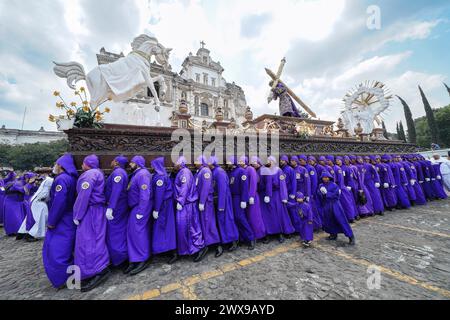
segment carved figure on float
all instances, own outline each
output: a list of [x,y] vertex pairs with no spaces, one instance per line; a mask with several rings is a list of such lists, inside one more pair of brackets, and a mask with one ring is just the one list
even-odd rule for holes
[[[133,50],[129,55],[118,60],[112,63],[98,66],[90,72],[86,74],[82,65],[76,62],[60,63],[54,62],[55,66],[54,71],[57,76],[67,79],[67,83],[70,88],[75,90],[76,83],[85,79],[90,96],[90,102],[92,109],[109,100],[116,102],[122,102],[131,99],[138,93],[144,89],[149,88],[154,98],[155,110],[159,113],[161,104],[160,98],[164,97],[167,87],[162,75],[152,78],[151,73],[151,58],[155,57],[156,62],[162,66],[166,71],[169,67],[169,57],[172,49],[166,48],[155,38],[143,34],[134,39],[131,45]],[[159,97],[154,83],[158,82],[160,86]]]

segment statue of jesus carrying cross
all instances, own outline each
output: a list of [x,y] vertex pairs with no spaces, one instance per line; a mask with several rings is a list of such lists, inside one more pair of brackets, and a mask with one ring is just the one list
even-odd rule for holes
[[281,116],[293,117],[297,117],[301,118],[304,117],[298,109],[293,100],[299,103],[308,114],[315,118],[316,114],[280,79],[286,62],[286,58],[282,58],[277,74],[266,68],[266,73],[273,79],[269,84],[271,87],[271,92],[268,98],[268,103],[279,98],[279,108]]

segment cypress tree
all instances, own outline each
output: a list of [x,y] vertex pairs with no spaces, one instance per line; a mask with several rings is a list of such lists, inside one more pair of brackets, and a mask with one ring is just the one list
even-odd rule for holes
[[400,123],[396,122],[396,127],[397,139],[400,140],[401,140],[399,128],[399,124]]
[[403,142],[407,142],[406,140],[406,136],[404,130],[404,128],[401,120],[399,126],[399,131],[400,135],[399,139],[405,141]]
[[382,121],[383,136],[387,139],[389,138],[388,134],[384,121]]
[[414,122],[410,108],[406,102],[407,101],[403,100],[400,96],[397,96],[398,98],[401,102],[403,106],[407,126],[408,134],[408,139],[409,143],[411,143],[416,144],[417,142],[415,125]]
[[450,89],[445,82],[444,85],[446,88],[450,96]]
[[420,93],[422,98],[429,128],[431,137],[431,143],[439,143],[439,137],[435,119],[433,111],[430,105],[428,100],[425,95],[421,87],[419,86]]

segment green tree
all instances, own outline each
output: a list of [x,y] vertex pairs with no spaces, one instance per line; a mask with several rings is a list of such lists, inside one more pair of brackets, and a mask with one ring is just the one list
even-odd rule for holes
[[396,122],[396,131],[397,139],[400,140],[400,135],[399,124],[400,123]]
[[[450,126],[448,125],[450,122],[450,105],[447,106],[439,109],[433,110],[434,116],[436,120],[436,124],[439,131],[439,135],[441,138],[440,147],[450,147]],[[415,124],[417,135],[417,144],[421,147],[429,149],[432,141],[427,119],[426,116],[415,119]]]
[[6,162],[2,165],[11,166],[16,170],[24,171],[25,170],[32,170],[36,167],[48,167],[53,165],[57,158],[68,150],[68,142],[64,140],[47,143],[41,143],[27,144],[15,146],[0,146],[1,151],[4,147],[6,151],[2,160]]
[[399,126],[399,140],[404,140],[402,141],[407,142],[405,133],[402,121],[400,121]]
[[387,139],[389,139],[388,133],[386,128],[385,123],[383,120],[382,122],[383,136]]
[[431,137],[432,143],[439,143],[439,135],[437,126],[433,111],[430,105],[428,100],[425,95],[421,87],[419,86],[420,93],[421,95],[425,110]]
[[401,102],[403,106],[407,126],[408,138],[408,142],[411,143],[416,144],[417,140],[415,126],[414,122],[410,108],[404,99],[403,99],[399,96],[397,96],[398,98]]
[[445,82],[444,85],[446,88],[450,96],[450,89]]

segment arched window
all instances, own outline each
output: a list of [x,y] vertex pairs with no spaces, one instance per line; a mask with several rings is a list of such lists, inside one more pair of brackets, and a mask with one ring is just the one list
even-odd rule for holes
[[209,115],[209,108],[207,104],[203,103],[201,105],[201,116],[203,116],[208,117]]

